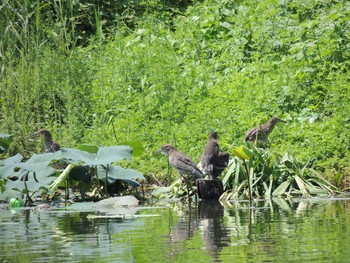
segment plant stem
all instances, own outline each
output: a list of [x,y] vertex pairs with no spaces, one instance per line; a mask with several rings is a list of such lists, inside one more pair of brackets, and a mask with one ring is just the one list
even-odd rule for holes
[[31,205],[32,203],[32,201],[29,194],[28,188],[25,180],[24,183],[26,191],[26,197],[25,206],[26,208],[27,204]]
[[247,174],[248,184],[248,188],[249,198],[250,208],[252,205],[252,199],[253,201],[252,197],[251,188],[250,181],[250,177],[249,173],[245,160],[243,160],[244,166]]
[[69,164],[64,170],[59,177],[57,177],[55,181],[49,186],[49,189],[53,190],[57,189],[58,186],[66,180],[67,180],[68,177],[70,172],[75,165],[71,164]]
[[107,184],[108,176],[107,178],[108,174],[109,164],[107,164],[105,178],[105,183],[104,181],[105,185],[105,197],[108,197],[107,188]]

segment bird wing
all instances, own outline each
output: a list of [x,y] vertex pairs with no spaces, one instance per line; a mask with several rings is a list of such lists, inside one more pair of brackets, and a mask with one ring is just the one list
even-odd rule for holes
[[255,139],[256,139],[257,134],[258,130],[257,128],[254,128],[250,130],[246,133],[246,136],[245,141],[249,141]]
[[209,140],[207,144],[206,145],[204,152],[201,157],[201,163],[203,167],[207,165],[212,163],[217,157],[219,153],[219,145],[216,140]]
[[199,177],[203,177],[203,174],[191,159],[185,155],[179,152],[178,153],[176,156],[176,158],[170,158],[169,160],[170,162],[180,173],[193,174]]

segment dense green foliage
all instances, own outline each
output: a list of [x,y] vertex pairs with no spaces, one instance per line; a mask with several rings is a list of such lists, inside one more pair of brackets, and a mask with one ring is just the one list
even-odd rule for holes
[[41,127],[51,130],[57,141],[65,147],[72,147],[79,143],[111,145],[125,141],[140,141],[146,149],[145,154],[132,161],[131,166],[150,176],[164,176],[167,172],[167,160],[154,152],[165,142],[171,143],[197,161],[205,145],[208,131],[213,128],[219,132],[222,148],[230,152],[242,142],[246,130],[268,120],[271,115],[280,115],[287,123],[278,125],[270,137],[272,150],[292,154],[304,161],[314,158],[317,170],[336,176],[349,173],[350,103],[349,69],[350,49],[350,3],[344,0],[278,1],[179,1],[177,5],[169,1],[124,1],[122,5],[86,5],[85,1],[59,1],[29,0],[21,2],[6,0],[0,8],[0,57],[1,61],[0,76],[0,132],[15,135],[9,154],[20,152],[25,156],[38,149],[31,137],[32,132]]

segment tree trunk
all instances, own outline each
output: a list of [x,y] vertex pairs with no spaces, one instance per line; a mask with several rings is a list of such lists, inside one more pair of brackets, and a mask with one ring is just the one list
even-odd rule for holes
[[196,182],[198,195],[200,199],[219,199],[220,197],[223,193],[223,185],[221,180],[219,179],[210,180],[204,179],[198,179]]

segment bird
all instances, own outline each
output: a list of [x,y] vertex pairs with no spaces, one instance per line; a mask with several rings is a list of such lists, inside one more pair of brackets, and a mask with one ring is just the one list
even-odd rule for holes
[[44,129],[39,129],[35,134],[36,136],[40,136],[43,135],[45,150],[45,152],[55,152],[60,150],[60,145],[54,141],[53,140],[51,133],[48,130]]
[[181,152],[177,151],[177,150],[173,145],[169,144],[165,144],[160,147],[160,152],[168,156],[169,163],[176,169],[180,176],[185,181],[186,185],[188,198],[189,198],[189,190],[190,180],[194,179],[195,178],[204,178],[203,174],[197,166],[188,156]]
[[208,136],[208,140],[205,147],[204,152],[200,157],[200,161],[204,174],[208,175],[209,179],[213,179],[214,164],[216,161],[219,154],[219,145],[217,139],[218,141],[218,133],[215,131],[210,131],[209,135]]
[[219,152],[215,162],[214,163],[213,167],[212,178],[208,178],[211,179],[216,179],[228,165],[229,163],[229,153],[227,152]]
[[266,142],[269,135],[273,130],[275,126],[278,122],[286,122],[277,117],[276,116],[271,118],[270,118],[266,124],[259,125],[257,128],[254,128],[247,131],[245,139],[246,142],[251,141],[252,141],[255,143],[259,141],[262,142]]
[[199,169],[195,163],[187,156],[183,153],[176,150],[176,149],[173,145],[169,144],[164,144],[160,149],[161,153],[162,153],[168,156],[169,162],[178,172],[182,177],[187,176],[185,175],[190,175],[191,178],[203,178],[203,174]]

